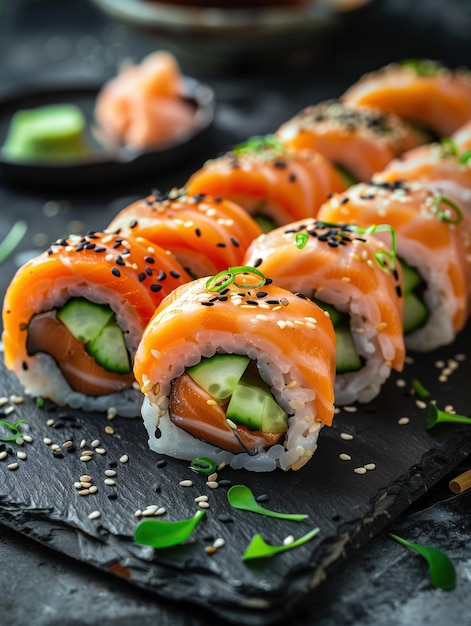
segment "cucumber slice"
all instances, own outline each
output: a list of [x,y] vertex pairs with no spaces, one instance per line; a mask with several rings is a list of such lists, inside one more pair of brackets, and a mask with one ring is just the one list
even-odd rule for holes
[[273,397],[268,387],[253,384],[246,381],[242,380],[236,387],[232,395],[227,408],[226,417],[235,423],[244,425],[251,430],[256,431],[261,430],[264,432],[278,433],[285,432],[288,427],[288,415],[277,403]]
[[85,343],[91,341],[97,337],[113,316],[113,312],[109,307],[90,302],[84,298],[75,298],[68,301],[61,309],[57,311],[56,317],[60,320],[77,339]]
[[426,322],[430,314],[429,310],[420,298],[415,293],[407,293],[404,299],[403,324],[405,335],[423,326]]
[[404,288],[404,294],[406,295],[417,289],[420,285],[425,284],[421,276],[418,271],[410,266],[402,260],[400,261],[402,268],[403,272]]
[[348,326],[349,320],[349,315],[345,313],[339,311],[332,305],[324,302],[315,298],[312,298],[313,302],[321,308],[329,313],[330,318],[335,329],[336,328],[342,326]]
[[362,368],[362,360],[358,354],[348,324],[335,328],[336,340],[336,370],[338,374],[356,371]]
[[131,372],[131,365],[122,330],[115,321],[110,321],[102,330],[97,337],[87,343],[87,350],[94,358],[96,362],[107,370],[122,374]]
[[196,365],[187,369],[187,373],[206,391],[217,401],[223,403],[230,397],[240,380],[247,367],[250,362],[250,358],[242,355],[228,354],[217,354],[212,357],[203,359]]

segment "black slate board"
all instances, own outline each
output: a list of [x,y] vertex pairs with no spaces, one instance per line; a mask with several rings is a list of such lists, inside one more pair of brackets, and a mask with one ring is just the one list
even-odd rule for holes
[[[232,509],[226,500],[227,486],[212,490],[205,485],[205,478],[189,470],[188,463],[155,455],[148,448],[142,421],[117,418],[110,423],[104,415],[83,413],[47,404],[40,410],[30,398],[21,404],[6,403],[0,410],[0,418],[13,422],[21,417],[29,421],[23,428],[34,440],[21,446],[5,444],[9,456],[0,463],[0,522],[74,558],[118,576],[167,600],[198,605],[222,618],[238,624],[263,625],[278,621],[339,565],[349,566],[347,559],[471,452],[471,428],[446,424],[425,430],[426,409],[417,407],[417,396],[410,394],[411,382],[416,377],[429,390],[440,408],[452,403],[457,412],[469,415],[470,354],[466,355],[445,382],[437,382],[444,364],[471,346],[471,327],[466,328],[454,344],[427,355],[416,355],[400,376],[394,375],[371,405],[358,405],[355,413],[343,410],[337,415],[333,427],[322,429],[318,450],[309,464],[297,472],[260,474],[223,468],[218,479],[249,485],[256,496],[267,495],[265,506],[274,510],[310,514],[303,523],[287,522]],[[133,543],[132,535],[137,522],[134,512],[154,503],[167,509],[164,519],[173,520],[191,517],[199,508],[193,499],[203,493],[209,496],[210,509],[187,543],[161,552]],[[309,544],[261,562],[242,563],[241,556],[253,535],[260,531],[268,542],[279,545],[288,534],[298,537],[317,525],[322,530]],[[92,441],[98,439],[106,454],[96,454],[88,464],[80,460],[80,441],[86,441],[88,450]],[[98,493],[80,497],[73,485],[83,473],[91,475]],[[22,394],[15,377],[1,368],[0,373],[3,395]],[[43,441],[46,436],[59,445],[72,438],[75,446],[58,459]],[[104,471],[117,464],[116,486],[104,485]],[[218,536],[226,539],[226,545],[210,556],[204,551]],[[6,468],[20,449],[28,453],[15,472]],[[359,476],[352,469],[373,462],[377,467]],[[193,487],[180,487],[179,480],[192,479]],[[352,461],[340,461],[339,453],[350,453]],[[90,521],[88,514],[98,509],[102,516]],[[398,418],[410,417],[409,425],[398,425]],[[341,439],[341,432],[354,435],[351,441]],[[104,431],[110,424],[116,430],[112,436]],[[397,378],[407,381],[404,388],[397,386]],[[126,464],[118,460],[123,454],[130,456]],[[6,416],[9,406],[15,406],[15,411]]]

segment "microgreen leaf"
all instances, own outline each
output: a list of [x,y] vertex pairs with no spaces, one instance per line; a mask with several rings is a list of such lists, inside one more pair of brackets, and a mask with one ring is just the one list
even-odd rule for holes
[[12,435],[5,436],[0,434],[0,441],[5,442],[11,442],[15,441],[23,435],[17,426],[22,423],[27,423],[27,420],[21,419],[13,423],[5,420],[0,420],[0,433],[3,428],[12,432]]
[[413,543],[394,534],[390,533],[389,536],[404,545],[417,551],[427,562],[429,566],[429,573],[431,581],[435,587],[445,590],[450,590],[454,588],[456,583],[456,571],[451,561],[443,552],[436,548]]
[[290,543],[279,546],[274,546],[267,543],[260,534],[256,534],[252,539],[241,558],[245,561],[260,558],[267,558],[277,554],[300,546],[306,543],[319,533],[320,529],[318,528],[314,528],[306,534]]
[[465,165],[466,165],[470,162],[471,158],[471,149],[468,149],[459,155],[459,160],[460,164]]
[[186,520],[174,521],[167,521],[159,519],[147,519],[140,522],[136,528],[134,534],[134,539],[136,543],[153,547],[158,549],[165,548],[181,544],[190,536],[194,529],[205,514],[205,510],[199,510],[194,517]]
[[471,424],[471,417],[464,416],[455,414],[449,413],[443,410],[437,408],[436,404],[434,402],[430,402],[429,405],[427,418],[426,423],[426,428],[429,429],[433,428],[436,424],[441,423],[460,423]]
[[430,392],[426,389],[418,379],[413,379],[411,385],[414,390],[421,399],[424,399],[430,396]]
[[27,223],[23,220],[19,220],[14,223],[11,229],[4,239],[0,244],[0,263],[2,263],[15,249],[21,241],[27,230]]
[[443,157],[452,156],[458,156],[458,146],[456,142],[452,138],[448,137],[445,137],[440,140],[441,153]]
[[234,485],[229,490],[227,494],[228,501],[234,508],[249,511],[271,517],[295,521],[301,521],[307,518],[308,516],[304,514],[288,514],[272,511],[261,506],[256,500],[250,489],[244,485]]
[[[257,288],[263,286],[267,280],[261,271],[256,268],[249,266],[234,266],[220,272],[214,276],[209,278],[206,283],[206,290],[213,292],[219,292],[233,284],[239,288]],[[246,275],[251,274],[258,276],[260,280],[256,283],[245,284],[237,282],[236,277],[239,275]]]

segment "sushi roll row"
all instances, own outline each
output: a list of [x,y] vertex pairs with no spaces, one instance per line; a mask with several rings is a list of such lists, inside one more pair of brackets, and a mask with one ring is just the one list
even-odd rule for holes
[[471,291],[470,145],[471,81],[466,70],[453,72],[432,63],[392,65],[362,79],[340,98],[308,107],[268,136],[252,138],[204,164],[181,187],[163,194],[157,191],[123,209],[104,230],[61,239],[18,271],[7,292],[3,309],[5,360],[27,392],[88,411],[104,411],[111,406],[122,416],[142,415],[152,450],[188,460],[202,455],[232,466],[260,471],[299,469],[314,455],[321,427],[333,423],[334,405],[367,402],[376,397],[393,370],[402,371],[407,349],[427,351],[452,341],[469,319]]

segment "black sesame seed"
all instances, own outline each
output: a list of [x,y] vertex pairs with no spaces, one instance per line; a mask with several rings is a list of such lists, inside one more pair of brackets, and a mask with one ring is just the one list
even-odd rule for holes
[[222,479],[218,481],[218,485],[222,487],[229,487],[232,485],[232,481],[228,479]]
[[157,276],[157,280],[160,281],[161,281],[165,280],[167,276],[165,272],[166,271],[160,270]]
[[263,259],[261,258],[257,258],[253,263],[253,267],[255,267],[255,268],[261,265],[263,261]]
[[162,434],[160,429],[158,428],[157,428],[154,433],[155,438],[157,439],[161,438]]
[[200,237],[201,235],[201,229],[199,228],[195,228],[195,233],[197,237]]
[[53,455],[55,458],[62,459],[64,458],[64,454],[60,451],[59,450],[55,450],[54,452],[53,450]]
[[112,493],[107,494],[108,499],[111,500],[116,500],[118,498],[118,494],[115,492],[110,492]]
[[118,465],[117,461],[110,461],[108,464],[109,467],[113,469],[117,467]]
[[135,219],[133,219],[130,223],[129,225],[130,229],[134,229],[138,224],[138,221]]
[[180,278],[181,274],[178,272],[174,270],[172,270],[169,272],[172,277],[176,279]]
[[214,306],[214,302],[209,302],[209,301],[207,302],[201,302],[200,304],[203,306]]
[[[222,523],[230,523],[234,522],[234,520],[231,516],[227,515],[223,515],[218,518],[218,520]],[[219,483],[220,485],[220,480]]]
[[121,266],[125,266],[125,262],[121,256],[119,255],[118,255],[115,260],[116,264]]
[[396,293],[400,299],[402,296],[402,290],[400,286],[398,284],[396,287]]
[[256,293],[256,297],[259,298],[263,298],[267,296],[267,292],[265,291],[257,291]]
[[143,282],[146,278],[146,276],[145,272],[141,272],[140,274],[139,272],[138,278],[139,282]]
[[147,263],[152,264],[156,263],[154,258],[150,256],[148,256],[144,257],[144,259]]
[[120,277],[121,275],[120,271],[117,267],[113,267],[111,271],[112,274],[116,277]]
[[151,268],[147,267],[146,266],[145,271],[148,276],[152,276],[153,274],[153,270],[152,272]]
[[255,498],[257,502],[265,502],[269,500],[269,498],[267,494],[261,494]]
[[162,285],[158,284],[153,284],[150,286],[150,290],[155,293],[160,291],[162,289]]
[[22,364],[22,369],[25,371],[29,370],[28,369],[28,363],[25,361],[23,361]]
[[240,247],[240,243],[239,242],[235,237],[231,236],[230,239],[230,240],[235,247]]
[[166,466],[167,464],[167,460],[163,459],[160,460],[156,462],[158,463],[156,464],[158,468],[162,468]]
[[98,253],[102,253],[106,251],[107,249],[106,247],[102,246],[98,246],[95,248],[95,252]]
[[223,242],[218,242],[217,244],[216,242],[216,247],[223,248],[227,247],[225,246],[227,245]]

